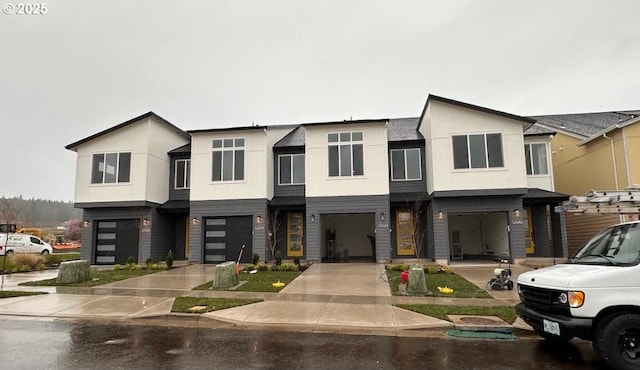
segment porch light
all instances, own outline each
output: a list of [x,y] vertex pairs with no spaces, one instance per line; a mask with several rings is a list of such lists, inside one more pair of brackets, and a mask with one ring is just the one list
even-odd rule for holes
[[83,227],[90,227],[91,225],[91,221],[87,220],[84,220],[83,223]]
[[313,213],[310,218],[311,222],[315,222],[315,216]]
[[380,215],[380,220],[383,221],[385,220],[385,216],[384,212],[381,212]]
[[437,218],[441,220],[444,218],[444,215],[442,211],[439,211],[437,215]]
[[513,212],[513,216],[516,217],[520,217],[520,211],[519,209],[515,209]]
[[151,221],[149,219],[145,218],[144,218],[142,223],[144,227],[149,227],[151,225]]
[[197,217],[193,217],[192,220],[192,225],[198,225],[199,223],[199,219]]

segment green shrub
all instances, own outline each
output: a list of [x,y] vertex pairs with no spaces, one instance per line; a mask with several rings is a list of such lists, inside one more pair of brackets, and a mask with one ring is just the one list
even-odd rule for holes
[[253,253],[252,256],[252,261],[253,265],[257,265],[259,262],[260,258],[259,254],[255,253]]
[[172,251],[170,249],[167,254],[165,262],[167,266],[169,269],[172,268],[174,260],[174,256]]
[[386,270],[391,271],[400,271],[400,272],[404,271],[408,271],[410,267],[408,264],[388,264],[384,267],[386,267]]
[[300,264],[300,259],[299,257],[295,257],[293,260],[294,265],[299,266]]
[[120,264],[114,264],[114,271],[116,271],[120,270],[121,266]]
[[154,262],[152,257],[148,257],[145,262],[146,263],[146,267],[149,268],[150,268],[150,265]]
[[296,272],[299,270],[298,265],[294,264],[283,264],[280,266],[278,266],[278,271],[292,271]]
[[277,250],[275,254],[275,264],[276,266],[280,266],[282,263],[282,255],[281,251]]
[[18,272],[28,272],[32,270],[32,267],[28,265],[22,264],[24,265],[19,265],[19,267],[17,269]]
[[42,271],[46,270],[46,265],[43,263],[39,263],[37,267],[38,271]]
[[127,265],[134,264],[136,263],[136,261],[134,257],[133,256],[129,256],[126,261]]

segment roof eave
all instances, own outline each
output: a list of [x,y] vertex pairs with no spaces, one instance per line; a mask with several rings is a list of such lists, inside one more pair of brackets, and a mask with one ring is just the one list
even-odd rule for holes
[[623,122],[624,123],[615,124],[592,135],[586,138],[577,144],[578,147],[583,146],[590,142],[591,142],[600,137],[605,137],[609,133],[617,129],[621,129],[627,126],[640,122],[640,117],[636,117]]

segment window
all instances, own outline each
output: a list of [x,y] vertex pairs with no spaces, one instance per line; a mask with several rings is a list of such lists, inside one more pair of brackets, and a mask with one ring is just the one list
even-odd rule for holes
[[233,138],[231,139],[219,139],[213,140],[212,147],[212,181],[216,182],[231,181],[239,181],[244,180],[244,139],[240,138]]
[[190,189],[190,159],[179,159],[175,161],[175,189]]
[[454,169],[496,168],[504,166],[503,159],[501,134],[473,134],[469,135],[454,135],[452,139],[454,159]]
[[525,150],[526,170],[528,175],[544,175],[548,174],[547,157],[547,153],[546,144],[542,143],[536,144],[525,144]]
[[410,149],[405,149],[391,150],[391,172],[393,181],[410,180],[421,180],[421,167],[420,148],[412,148]]
[[362,176],[364,171],[363,164],[363,132],[344,132],[342,133],[332,133],[328,134],[329,150],[329,177],[335,177]]
[[114,183],[126,183],[130,181],[131,152],[125,152],[122,153],[93,154],[92,164],[91,184]]
[[305,180],[305,175],[304,154],[287,154],[279,156],[279,185],[293,185],[304,184]]

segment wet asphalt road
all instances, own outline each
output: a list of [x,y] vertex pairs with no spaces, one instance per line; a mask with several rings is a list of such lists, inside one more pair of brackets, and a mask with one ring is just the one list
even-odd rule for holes
[[477,340],[442,337],[419,338],[306,333],[259,330],[220,329],[106,324],[84,321],[41,321],[28,319],[0,318],[0,368],[5,369],[248,369],[432,369],[595,369],[602,368],[588,342],[574,342],[566,348],[552,347],[538,339],[522,339],[515,341]]

